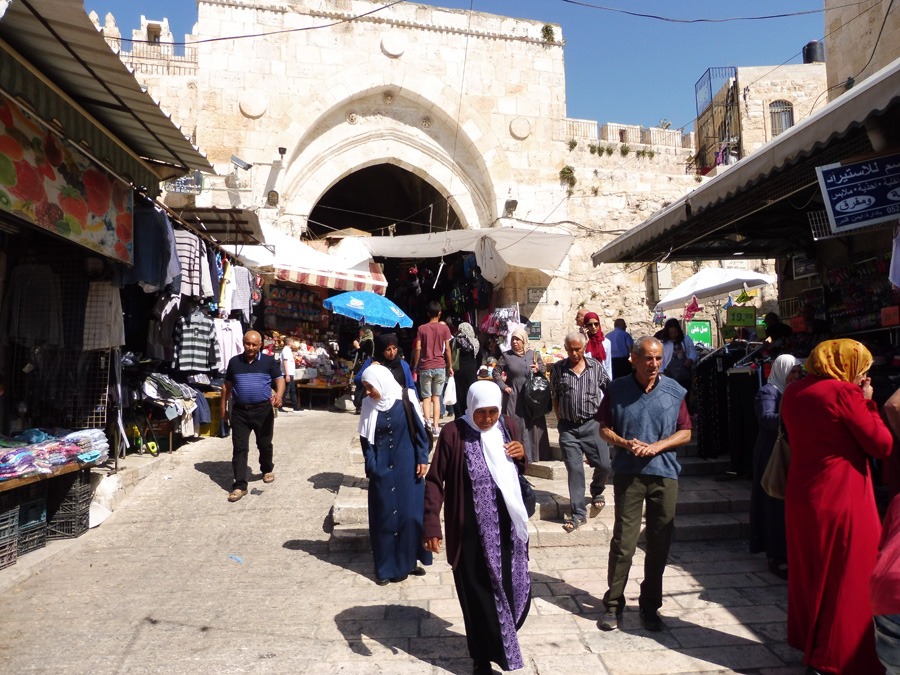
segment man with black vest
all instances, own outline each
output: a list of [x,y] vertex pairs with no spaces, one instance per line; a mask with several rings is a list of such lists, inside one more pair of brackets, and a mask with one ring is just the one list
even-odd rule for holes
[[632,358],[635,374],[611,381],[596,417],[600,425],[600,437],[618,449],[612,462],[614,474],[615,523],[610,549],[608,572],[609,589],[603,599],[606,612],[598,623],[599,629],[607,631],[617,629],[625,604],[624,592],[641,528],[643,506],[646,501],[646,549],[644,579],[640,586],[639,606],[641,622],[646,630],[659,631],[664,627],[657,610],[662,606],[662,581],[673,534],[680,468],[675,449],[691,440],[691,422],[685,402],[685,389],[672,379],[660,374],[662,359],[662,345],[656,338],[642,336],[634,344]]
[[[264,484],[274,482],[273,443],[274,409],[282,406],[285,382],[280,366],[272,356],[259,353],[262,339],[257,331],[248,331],[243,338],[244,352],[231,358],[227,366],[221,402],[221,415],[223,420],[231,422],[233,447],[233,461],[234,482],[227,501],[236,502],[247,493],[247,478],[250,432],[255,432],[260,464]],[[229,417],[227,401],[234,395],[233,409]],[[272,397],[272,388],[276,391]]]

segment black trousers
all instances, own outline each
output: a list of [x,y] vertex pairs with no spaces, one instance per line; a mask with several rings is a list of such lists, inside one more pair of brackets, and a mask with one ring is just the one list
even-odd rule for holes
[[232,462],[234,477],[233,489],[247,490],[248,484],[247,480],[250,432],[255,433],[261,473],[271,473],[274,467],[273,458],[274,410],[268,400],[263,404],[246,407],[235,404],[231,414],[231,421],[233,448]]
[[283,398],[282,407],[280,410],[289,407],[295,411],[301,409],[298,399],[298,394],[295,379],[292,377],[290,381],[285,383],[285,390]]

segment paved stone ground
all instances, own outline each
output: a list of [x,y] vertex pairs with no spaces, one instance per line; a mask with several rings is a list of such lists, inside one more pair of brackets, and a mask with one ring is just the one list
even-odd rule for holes
[[[32,577],[7,587],[0,596],[0,662],[4,673],[305,673],[464,674],[471,670],[450,568],[442,554],[424,577],[382,587],[374,586],[370,554],[329,551],[330,512],[359,419],[352,415],[320,411],[283,416],[276,421],[276,482],[265,486],[256,472],[250,494],[234,505],[225,501],[230,483],[230,439],[208,439],[176,451],[167,467],[145,478],[108,521],[59,552]],[[530,557],[535,596],[530,616],[520,633],[527,674],[750,673],[761,675],[801,675],[800,654],[785,644],[786,586],[766,572],[764,558],[748,555],[743,541],[676,542],[666,580],[662,614],[669,628],[655,635],[641,630],[633,607],[626,613],[623,630],[609,634],[597,630],[608,550],[599,546],[534,548]],[[636,602],[642,559],[639,551],[627,597]]]

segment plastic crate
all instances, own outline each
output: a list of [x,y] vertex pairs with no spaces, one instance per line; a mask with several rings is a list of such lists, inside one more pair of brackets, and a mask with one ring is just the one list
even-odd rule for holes
[[0,538],[0,570],[16,564],[18,553],[18,536]]
[[62,515],[73,515],[88,510],[93,497],[93,491],[91,485],[74,485],[69,491],[53,512],[53,516]]
[[78,537],[88,529],[89,521],[89,509],[85,509],[82,513],[72,514],[58,514],[52,519],[47,522],[47,540],[54,540],[74,538]]
[[21,502],[19,505],[19,513],[18,524],[20,530],[25,529],[46,523],[47,515],[47,502],[46,497],[39,497],[39,498]]
[[18,539],[18,555],[20,556],[32,551],[45,547],[47,542],[48,534],[48,530],[46,522],[26,528],[20,528]]
[[8,539],[14,539],[17,537],[19,524],[19,506],[17,504],[6,508],[0,512],[0,541],[5,541]]

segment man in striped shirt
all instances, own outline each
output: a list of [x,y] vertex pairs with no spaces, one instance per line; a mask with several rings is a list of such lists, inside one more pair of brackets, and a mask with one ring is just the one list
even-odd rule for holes
[[603,494],[610,471],[609,447],[599,438],[599,423],[593,419],[600,406],[609,377],[603,365],[598,361],[584,354],[585,336],[578,332],[571,332],[566,336],[565,345],[568,358],[555,364],[551,371],[551,391],[555,413],[557,417],[560,443],[568,476],[568,484],[571,508],[571,518],[566,520],[563,526],[565,531],[571,533],[586,522],[584,458],[594,468],[590,489],[592,506],[598,510],[606,506]]
[[[234,481],[228,502],[237,502],[247,493],[248,484],[247,479],[250,432],[255,432],[260,464],[264,484],[274,482],[273,443],[274,421],[274,408],[281,408],[285,385],[285,380],[279,365],[272,356],[260,353],[262,338],[257,331],[248,331],[243,338],[244,353],[233,357],[228,363],[221,402],[221,415],[223,420],[230,421],[232,429]],[[233,409],[229,415],[227,403],[233,394],[234,400]]]

